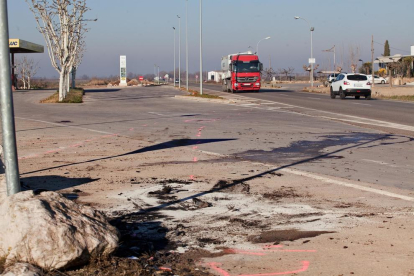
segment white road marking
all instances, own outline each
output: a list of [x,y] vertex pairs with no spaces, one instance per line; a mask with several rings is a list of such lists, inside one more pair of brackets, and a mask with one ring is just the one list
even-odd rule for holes
[[[340,180],[331,178],[327,176],[317,175],[319,174],[302,171],[296,169],[285,168],[278,170],[288,173],[296,175],[303,176],[328,183],[347,187],[364,191],[372,193],[379,194],[383,196],[391,197],[414,202],[414,197],[411,197],[398,194],[381,190],[360,185],[352,183],[348,180],[342,179]],[[198,150],[200,152],[209,155],[221,157],[232,157],[232,155],[228,155],[206,151]],[[247,163],[262,165],[276,170],[279,169],[269,164],[258,162],[254,162],[246,160]]]
[[310,99],[320,100],[320,98],[310,97],[306,97]]
[[373,163],[374,163],[387,166],[395,168],[397,168],[400,166],[390,164],[385,162],[381,161],[366,159],[362,159],[362,161]]
[[368,104],[358,103],[353,103],[351,104],[360,105],[371,106],[373,105]]
[[150,114],[161,116],[166,116],[168,115],[160,114],[162,113],[152,112],[147,112]]
[[115,133],[108,132],[95,130],[81,127],[73,126],[60,123],[57,123],[45,121],[33,119],[26,118],[20,117],[15,117],[16,119],[32,121],[48,124],[58,126],[64,127],[71,128],[79,129],[89,131],[103,134],[107,134],[114,135]]

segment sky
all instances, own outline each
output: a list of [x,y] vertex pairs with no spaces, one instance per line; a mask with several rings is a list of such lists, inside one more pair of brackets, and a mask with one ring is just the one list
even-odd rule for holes
[[[410,48],[414,43],[414,0],[391,1],[387,0],[223,0],[203,0],[203,25],[204,71],[219,70],[221,57],[230,54],[249,50],[249,45],[255,50],[259,41],[269,35],[271,39],[260,42],[259,57],[265,68],[269,67],[269,60],[274,70],[291,67],[298,73],[304,73],[302,66],[306,64],[311,53],[310,25],[303,20],[295,20],[294,16],[304,17],[315,29],[313,33],[313,52],[320,69],[331,69],[333,65],[333,53],[322,52],[336,45],[336,63],[343,63],[344,67],[349,66],[349,47],[358,48],[360,52],[360,60],[371,61],[371,36],[374,35],[375,57],[382,56],[385,40],[389,40],[392,54],[410,54]],[[177,68],[178,64],[178,22],[177,15],[181,15],[181,68],[185,71],[185,42],[186,0],[88,0],[87,4],[91,9],[84,17],[90,19],[99,19],[95,22],[88,22],[89,30],[86,39],[87,49],[78,71],[78,76],[84,75],[102,77],[119,74],[119,55],[127,55],[127,72],[137,74],[154,73],[154,64],[160,65],[160,70],[172,71],[174,55],[174,32],[172,27],[177,27]],[[8,0],[9,30],[10,38],[17,38],[44,45],[44,39],[37,29],[35,20],[25,0]],[[199,72],[199,0],[188,0],[188,24],[189,72]],[[45,53],[29,55],[41,65],[37,76],[50,78],[59,76],[52,66],[45,46]]]

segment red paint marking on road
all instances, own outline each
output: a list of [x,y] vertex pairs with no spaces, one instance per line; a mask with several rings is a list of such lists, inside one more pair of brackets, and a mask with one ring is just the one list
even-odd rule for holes
[[[240,274],[237,276],[270,276],[283,275],[287,275],[299,273],[307,271],[309,268],[310,262],[308,261],[303,261],[301,262],[302,266],[300,269],[292,271],[278,272],[269,273],[249,274]],[[223,264],[219,263],[216,263],[212,262],[206,264],[209,266],[218,273],[222,276],[231,276],[231,274],[225,270],[220,267]]]
[[190,175],[190,179],[193,180],[195,179],[195,176],[194,175]]
[[23,160],[32,158],[37,157],[39,156],[36,154],[33,155],[31,155],[23,157],[19,157],[18,160]]
[[68,146],[70,147],[78,147],[83,145],[81,144],[75,144],[73,145]]
[[194,157],[193,160],[193,162],[197,162],[198,161],[197,157]]
[[198,146],[194,146],[193,149],[198,149]]
[[269,276],[282,275],[286,275],[298,273],[304,272],[308,270],[310,263],[309,261],[302,261],[302,268],[299,269],[294,271],[278,272],[272,273],[254,274],[247,274],[237,275],[240,276]]
[[228,272],[219,267],[219,266],[223,264],[219,263],[216,263],[212,262],[213,263],[208,263],[209,266],[214,270],[219,273],[223,276],[231,276]]
[[234,249],[229,249],[224,251],[227,253],[234,254],[239,254],[250,255],[263,256],[267,254],[260,252],[246,251]]
[[129,131],[133,131],[134,129],[135,128],[130,128]]

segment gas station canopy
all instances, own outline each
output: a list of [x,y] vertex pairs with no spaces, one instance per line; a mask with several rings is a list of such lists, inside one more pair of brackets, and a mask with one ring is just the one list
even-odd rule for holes
[[9,44],[10,52],[11,54],[20,53],[44,53],[44,46],[29,42],[24,40],[18,39],[9,39]]

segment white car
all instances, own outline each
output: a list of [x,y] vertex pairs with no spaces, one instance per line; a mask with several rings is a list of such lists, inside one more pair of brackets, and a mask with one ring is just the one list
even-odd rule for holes
[[332,82],[330,90],[330,95],[332,99],[335,99],[338,94],[342,100],[347,96],[355,96],[355,99],[359,99],[363,95],[367,100],[371,99],[371,83],[368,79],[367,75],[362,74],[346,73],[340,73],[336,79]]
[[[387,80],[385,78],[375,75],[374,76],[374,83],[377,84],[383,84],[387,83]],[[367,75],[369,81],[370,80],[372,83],[372,75]]]

